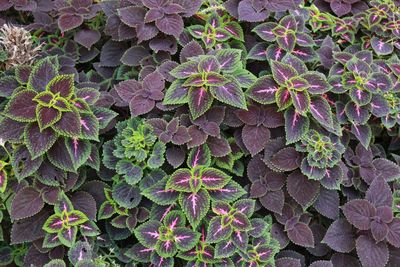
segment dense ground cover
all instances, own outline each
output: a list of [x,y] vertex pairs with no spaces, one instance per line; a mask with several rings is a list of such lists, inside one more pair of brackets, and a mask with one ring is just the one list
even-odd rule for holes
[[60,267],[65,266],[125,266],[306,267],[400,267],[400,147],[399,136],[400,114],[400,0],[227,0],[0,0],[0,265]]

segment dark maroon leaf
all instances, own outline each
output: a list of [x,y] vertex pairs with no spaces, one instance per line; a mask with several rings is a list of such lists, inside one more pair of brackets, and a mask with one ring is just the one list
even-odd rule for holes
[[309,179],[299,171],[295,171],[288,176],[287,181],[287,189],[290,196],[294,198],[303,208],[305,208],[313,203],[318,195],[320,190],[319,182]]
[[381,242],[377,243],[371,237],[364,235],[362,235],[357,238],[356,242],[356,246],[357,254],[363,266],[384,267],[389,259],[389,253],[387,245],[385,242]]
[[334,250],[338,252],[347,253],[353,250],[355,246],[355,239],[352,227],[345,219],[338,219],[332,223],[328,229],[322,242],[325,243]]
[[338,217],[339,213],[339,207],[340,201],[338,192],[334,190],[328,190],[324,188],[320,188],[320,193],[316,201],[315,200],[314,206],[319,213],[331,219],[335,219]]
[[262,125],[258,126],[245,125],[242,130],[242,138],[244,143],[246,147],[250,152],[252,156],[253,156],[262,151],[267,143],[270,137],[270,132],[268,128]]
[[300,222],[296,223],[292,229],[288,229],[287,233],[289,238],[293,243],[303,247],[314,247],[314,237],[312,232],[308,225]]
[[10,215],[13,220],[18,220],[30,217],[40,212],[44,205],[40,192],[32,187],[25,187],[17,192],[11,204],[11,210]]
[[345,204],[342,209],[344,214],[349,222],[356,227],[361,230],[367,230],[370,228],[371,216],[375,216],[376,210],[374,206],[367,200],[360,199],[357,199],[350,201]]
[[90,29],[82,29],[75,33],[74,39],[76,42],[82,45],[88,49],[89,51],[93,45],[97,43],[100,39],[101,35],[99,31]]

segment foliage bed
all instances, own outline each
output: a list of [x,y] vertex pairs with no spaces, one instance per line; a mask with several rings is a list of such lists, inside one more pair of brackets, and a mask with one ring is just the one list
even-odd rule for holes
[[0,266],[89,267],[124,266],[259,267],[393,267],[400,266],[400,81],[400,0],[104,0],[0,0]]

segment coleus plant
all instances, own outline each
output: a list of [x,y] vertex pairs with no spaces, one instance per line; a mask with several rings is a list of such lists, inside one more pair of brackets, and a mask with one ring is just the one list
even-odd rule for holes
[[313,53],[310,47],[316,46],[313,39],[305,30],[304,20],[301,16],[289,15],[280,19],[279,23],[272,22],[268,22],[257,25],[253,30],[261,39],[270,43],[275,43],[268,46],[264,43],[259,43],[250,50],[249,54],[249,58],[261,60],[265,60],[270,58],[276,60],[280,60],[286,53],[290,53],[304,60],[312,58]]
[[[154,254],[150,257],[156,257],[167,258],[166,261],[174,261],[173,258],[176,254],[190,250],[196,245],[200,237],[199,233],[187,227],[185,215],[179,211],[173,210],[166,214],[162,222],[155,220],[150,220],[144,223],[135,229],[135,235],[141,244]],[[165,266],[174,266],[170,263]]]
[[[237,49],[222,49],[216,51],[214,55],[200,55],[192,58],[173,69],[170,74],[176,78],[167,90],[162,104],[170,105],[183,104],[188,104],[193,119],[198,118],[211,108],[214,98],[231,106],[243,109],[247,108],[245,97],[242,88],[250,85],[253,79],[254,75],[243,69],[243,65],[241,59],[241,50]],[[242,83],[242,80],[247,82]]]
[[[0,62],[6,53],[16,62],[23,57],[19,51],[32,51],[40,45],[41,51],[30,66],[21,64],[0,73],[0,203],[0,265],[35,266],[193,266],[345,267],[349,266],[378,267],[399,266],[398,195],[400,174],[399,161],[399,94],[400,62],[398,58],[399,42],[399,1],[313,0],[216,0],[198,1],[182,0],[28,1],[2,0],[0,24],[11,22],[31,31],[32,43],[24,44],[15,31],[0,37]],[[11,112],[29,111],[28,117],[12,116]],[[70,113],[79,114],[80,130],[72,132],[78,124]],[[61,121],[66,122],[62,132],[58,129]],[[10,108],[15,102],[22,103],[19,108]]]
[[197,39],[201,39],[207,48],[210,49],[219,46],[225,42],[231,39],[242,41],[244,41],[243,30],[239,23],[231,20],[230,16],[223,14],[221,17],[221,13],[214,12],[207,15],[206,21],[205,25],[193,25],[187,28],[187,29],[193,37]]
[[274,264],[274,254],[278,252],[279,246],[275,240],[269,240],[270,218],[251,218],[254,211],[255,201],[248,199],[241,199],[230,205],[225,202],[218,201],[213,202],[212,209],[216,215],[211,220],[208,227],[206,241],[212,243],[216,243],[215,248],[215,258],[227,257],[231,257],[237,252],[241,259],[239,260],[243,266],[250,265],[258,266]]
[[271,61],[271,67],[272,75],[261,76],[246,92],[249,98],[264,105],[274,103],[278,106],[278,111],[284,111],[286,136],[286,142],[291,143],[299,141],[307,132],[310,124],[310,117],[312,118],[329,131],[336,132],[334,121],[330,103],[322,96],[331,89],[323,73],[308,71],[306,66],[301,60],[294,56],[288,55],[283,58],[282,61]]
[[296,151],[307,153],[301,164],[301,171],[311,179],[315,179],[319,180],[330,174],[332,172],[341,167],[338,166],[341,161],[342,156],[345,151],[345,146],[343,145],[338,137],[332,134],[326,135],[315,130],[310,130],[303,139],[301,143],[296,145]]
[[76,87],[73,74],[59,74],[59,65],[57,57],[48,57],[38,61],[34,66],[18,66],[15,70],[15,76],[7,76],[7,80],[16,82],[14,87],[9,88],[9,92],[4,92],[9,100],[3,111],[4,116],[0,124],[2,130],[1,137],[3,141],[16,144],[18,148],[11,158],[11,163],[17,178],[21,179],[33,174],[47,158],[54,167],[65,171],[76,172],[79,167],[86,163],[91,166],[98,166],[95,148],[89,141],[98,141],[101,120],[101,128],[106,127],[109,121],[116,116],[116,112],[94,108],[93,106],[99,98],[100,94],[96,88],[90,87]]
[[146,174],[147,170],[155,169],[161,166],[164,162],[165,144],[157,140],[157,136],[154,134],[152,126],[142,120],[133,118],[119,123],[116,126],[118,133],[113,140],[106,142],[103,147],[103,162],[106,167],[115,171],[124,178],[125,182],[131,185],[137,184],[142,178]]
[[98,229],[95,223],[89,220],[87,216],[83,212],[74,209],[73,205],[69,199],[64,193],[60,193],[58,203],[54,207],[54,214],[47,218],[43,226],[43,231],[45,229],[46,235],[43,241],[43,247],[48,248],[52,248],[60,245],[64,245],[70,247],[75,244],[78,232],[79,230],[83,236],[95,236],[99,234]]
[[232,177],[226,174],[222,171],[211,166],[211,156],[209,150],[203,146],[190,150],[187,161],[188,168],[181,168],[172,173],[166,184],[166,190],[170,189],[179,192],[179,203],[187,218],[192,227],[197,227],[210,209],[210,200],[216,201],[218,200],[231,202],[242,196],[245,192],[239,184],[231,180]]

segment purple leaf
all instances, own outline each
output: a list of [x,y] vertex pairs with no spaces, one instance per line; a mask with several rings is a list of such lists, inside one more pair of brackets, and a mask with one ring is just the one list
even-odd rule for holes
[[13,169],[14,174],[18,181],[21,181],[22,179],[31,175],[38,170],[43,161],[43,157],[39,157],[35,159],[31,159],[31,157],[29,151],[23,146],[18,146],[20,147],[14,149],[11,159],[11,165]]
[[398,248],[400,247],[400,219],[398,218],[394,218],[392,222],[388,225],[389,227],[388,232],[386,238],[389,243],[395,247]]
[[282,258],[276,259],[276,267],[302,267],[300,259],[291,258],[285,257],[286,258]]
[[33,159],[34,159],[42,155],[54,144],[57,139],[56,133],[51,129],[47,129],[40,131],[38,124],[33,123],[25,127],[24,138],[27,147]]
[[251,0],[245,0],[240,2],[238,6],[238,16],[240,21],[256,22],[260,22],[265,20],[268,16],[268,15],[267,11],[262,11],[260,12],[254,9],[253,5]]
[[269,161],[272,164],[277,168],[284,171],[292,171],[298,168],[299,166],[299,160],[300,156],[298,152],[292,147],[287,147],[280,150],[275,154],[272,157]]
[[135,46],[131,47],[127,50],[124,53],[121,58],[121,62],[125,65],[132,66],[139,66],[141,60],[149,56],[149,53],[147,49],[142,46]]
[[84,21],[82,16],[78,14],[62,14],[58,19],[58,27],[60,28],[62,33],[71,30],[80,26],[83,22]]
[[193,120],[199,117],[205,113],[211,106],[213,99],[212,95],[203,87],[191,87],[189,90],[188,95],[189,103],[189,107],[191,114],[193,116]]
[[400,168],[398,165],[391,161],[383,158],[378,158],[373,161],[373,164],[376,170],[375,175],[379,178],[383,179],[388,182],[393,181],[400,178]]
[[21,244],[25,242],[30,242],[38,239],[44,237],[45,233],[42,227],[45,222],[49,217],[51,213],[49,210],[43,209],[42,211],[35,215],[29,218],[17,221],[19,223],[14,223],[11,230],[11,244]]
[[286,32],[281,36],[277,36],[276,39],[277,44],[278,42],[279,47],[283,49],[288,52],[290,52],[294,49],[296,42],[296,37],[295,33],[291,32]]
[[339,209],[340,201],[339,194],[334,190],[328,190],[324,188],[320,188],[320,193],[317,199],[314,204],[314,206],[318,212],[326,217],[331,219],[335,219],[338,217],[339,213]]
[[389,259],[389,253],[386,242],[382,242],[376,243],[370,236],[362,235],[357,238],[356,242],[356,246],[357,254],[363,266],[384,267]]
[[309,267],[334,267],[334,266],[331,261],[327,261],[319,260],[320,261],[316,261],[312,263]]
[[131,27],[135,27],[140,24],[144,23],[144,20],[146,12],[145,8],[141,7],[133,6],[128,6],[130,7],[121,8],[117,10],[120,18],[122,22]]
[[188,157],[187,162],[188,166],[192,168],[194,168],[197,166],[209,166],[211,163],[211,158],[209,148],[205,145],[201,146],[199,146],[191,150]]
[[274,35],[273,30],[276,26],[277,28],[277,24],[273,22],[266,22],[268,23],[263,23],[256,26],[252,31],[256,33],[260,38],[268,42],[272,42],[275,41],[275,33]]
[[170,15],[165,15],[163,18],[156,20],[156,25],[159,30],[166,34],[175,36],[176,37],[180,37],[178,36],[182,33],[184,26],[184,24],[182,19],[180,15],[174,14],[168,14]]
[[106,67],[115,67],[121,64],[120,60],[127,48],[127,47],[126,43],[109,40],[102,47],[100,55],[100,65]]
[[293,243],[303,247],[314,247],[314,237],[312,232],[308,225],[304,224],[305,223],[298,222],[291,228],[293,229],[288,229],[287,232],[289,238]]
[[[310,98],[309,94],[305,91],[290,91],[291,99],[292,97],[293,104],[297,112],[298,112],[301,114],[306,114],[307,112],[310,108]],[[278,104],[279,106],[279,101]],[[286,104],[282,105],[283,106]]]
[[340,17],[341,16],[345,15],[351,11],[351,4],[344,1],[331,1],[330,4],[330,6],[332,10],[336,15]]
[[88,50],[92,49],[90,48],[99,41],[101,37],[101,35],[99,31],[90,29],[81,29],[75,34],[74,39],[75,41],[80,44],[87,48]]
[[150,220],[142,224],[134,230],[135,235],[139,242],[146,247],[154,247],[159,239],[160,235],[159,234],[159,228],[163,225],[158,221],[154,220]]
[[263,150],[268,141],[270,137],[270,132],[268,128],[262,125],[259,126],[245,125],[242,130],[242,135],[243,141],[246,147],[250,152],[252,156],[256,155],[258,153]]
[[370,104],[371,106],[371,112],[374,116],[378,117],[382,117],[387,116],[390,111],[389,103],[388,102],[383,96],[374,94],[372,97]]
[[221,157],[227,156],[232,151],[229,142],[224,138],[219,138],[211,136],[209,136],[207,140],[207,145],[208,145],[212,156],[220,158]]
[[37,111],[37,119],[38,125],[41,131],[42,131],[50,126],[51,126],[60,120],[62,115],[61,111],[58,110],[54,108],[42,107],[38,106]]
[[231,73],[242,66],[241,60],[241,56],[242,50],[236,49],[224,49],[220,50],[217,50],[216,54],[215,55],[217,59],[220,64],[221,70],[225,73]]
[[355,240],[353,231],[351,225],[344,219],[338,219],[331,224],[328,229],[322,241],[322,242],[327,244],[329,247],[338,252],[345,253],[352,251],[355,247]]
[[213,168],[205,168],[201,173],[201,181],[203,186],[207,189],[219,189],[226,185],[229,181],[232,178],[223,172],[217,169]]
[[368,148],[371,140],[372,134],[371,129],[369,125],[360,125],[352,124],[351,127],[351,131],[365,148]]
[[[7,76],[9,75],[1,77],[0,80],[0,96],[3,97],[10,97],[14,91],[19,85],[19,84],[16,78],[12,76]],[[21,71],[21,68],[17,68],[16,71],[17,72],[17,70]],[[16,77],[20,80],[21,80],[18,76]],[[22,75],[19,73],[16,74],[18,75]],[[23,79],[26,80],[25,76]]]
[[371,184],[369,188],[366,193],[365,199],[371,202],[375,207],[386,206],[391,206],[393,201],[392,192],[389,185],[388,185],[386,181],[381,178],[375,178]]
[[166,189],[167,179],[163,179],[158,182],[150,187],[145,189],[141,193],[148,198],[154,202],[160,205],[167,205],[175,203],[175,201],[177,201],[179,195],[177,191],[169,189]]
[[12,220],[18,220],[30,217],[40,212],[44,206],[44,203],[42,199],[41,194],[37,190],[32,187],[26,187],[18,191],[11,203],[11,208],[10,215]]
[[179,169],[173,173],[168,181],[166,189],[171,189],[183,192],[191,192],[191,187],[190,182],[192,178],[192,175],[189,169]]
[[211,198],[215,201],[219,200],[220,201],[225,201],[230,202],[234,201],[245,194],[246,192],[238,183],[231,180],[224,188],[212,190],[208,190]]
[[370,227],[371,217],[375,216],[376,210],[374,206],[367,200],[360,199],[356,199],[348,202],[344,205],[342,209],[344,214],[349,222],[356,227],[361,230],[366,230],[370,229]]
[[322,94],[328,91],[329,91],[330,88],[325,76],[322,73],[318,72],[308,72],[306,73],[301,75],[301,77],[308,81],[309,86],[308,91],[308,92],[312,94]]
[[[282,214],[282,211],[284,206],[285,200],[285,196],[283,191],[282,190],[278,190],[276,191],[267,191],[265,195],[264,195],[259,199],[262,206],[269,210],[278,214]],[[256,183],[253,184],[256,185]]]
[[313,203],[318,195],[320,190],[320,184],[316,181],[310,180],[304,175],[299,171],[295,171],[288,176],[287,181],[287,188],[289,195],[295,199],[297,203],[298,203],[304,208],[305,208]]
[[229,238],[232,234],[232,228],[230,224],[226,224],[224,225],[223,226],[221,217],[217,216],[217,217],[212,218],[207,229],[207,239],[206,237],[207,242],[212,243],[217,243],[223,240],[225,240]]
[[211,56],[201,59],[200,62],[198,64],[198,68],[200,72],[214,72],[219,73],[220,69],[220,65],[216,58]]
[[183,227],[179,227],[175,229],[174,228],[173,233],[174,237],[177,248],[181,250],[182,251],[186,251],[191,249],[196,245],[199,240],[201,234],[190,229]]
[[73,172],[75,172],[73,162],[68,152],[67,154],[67,149],[63,138],[59,138],[48,152],[47,154],[48,158],[52,164],[61,169]]
[[379,56],[384,55],[388,55],[392,53],[393,52],[394,46],[390,43],[386,41],[375,36],[371,38],[371,45],[375,53]]

